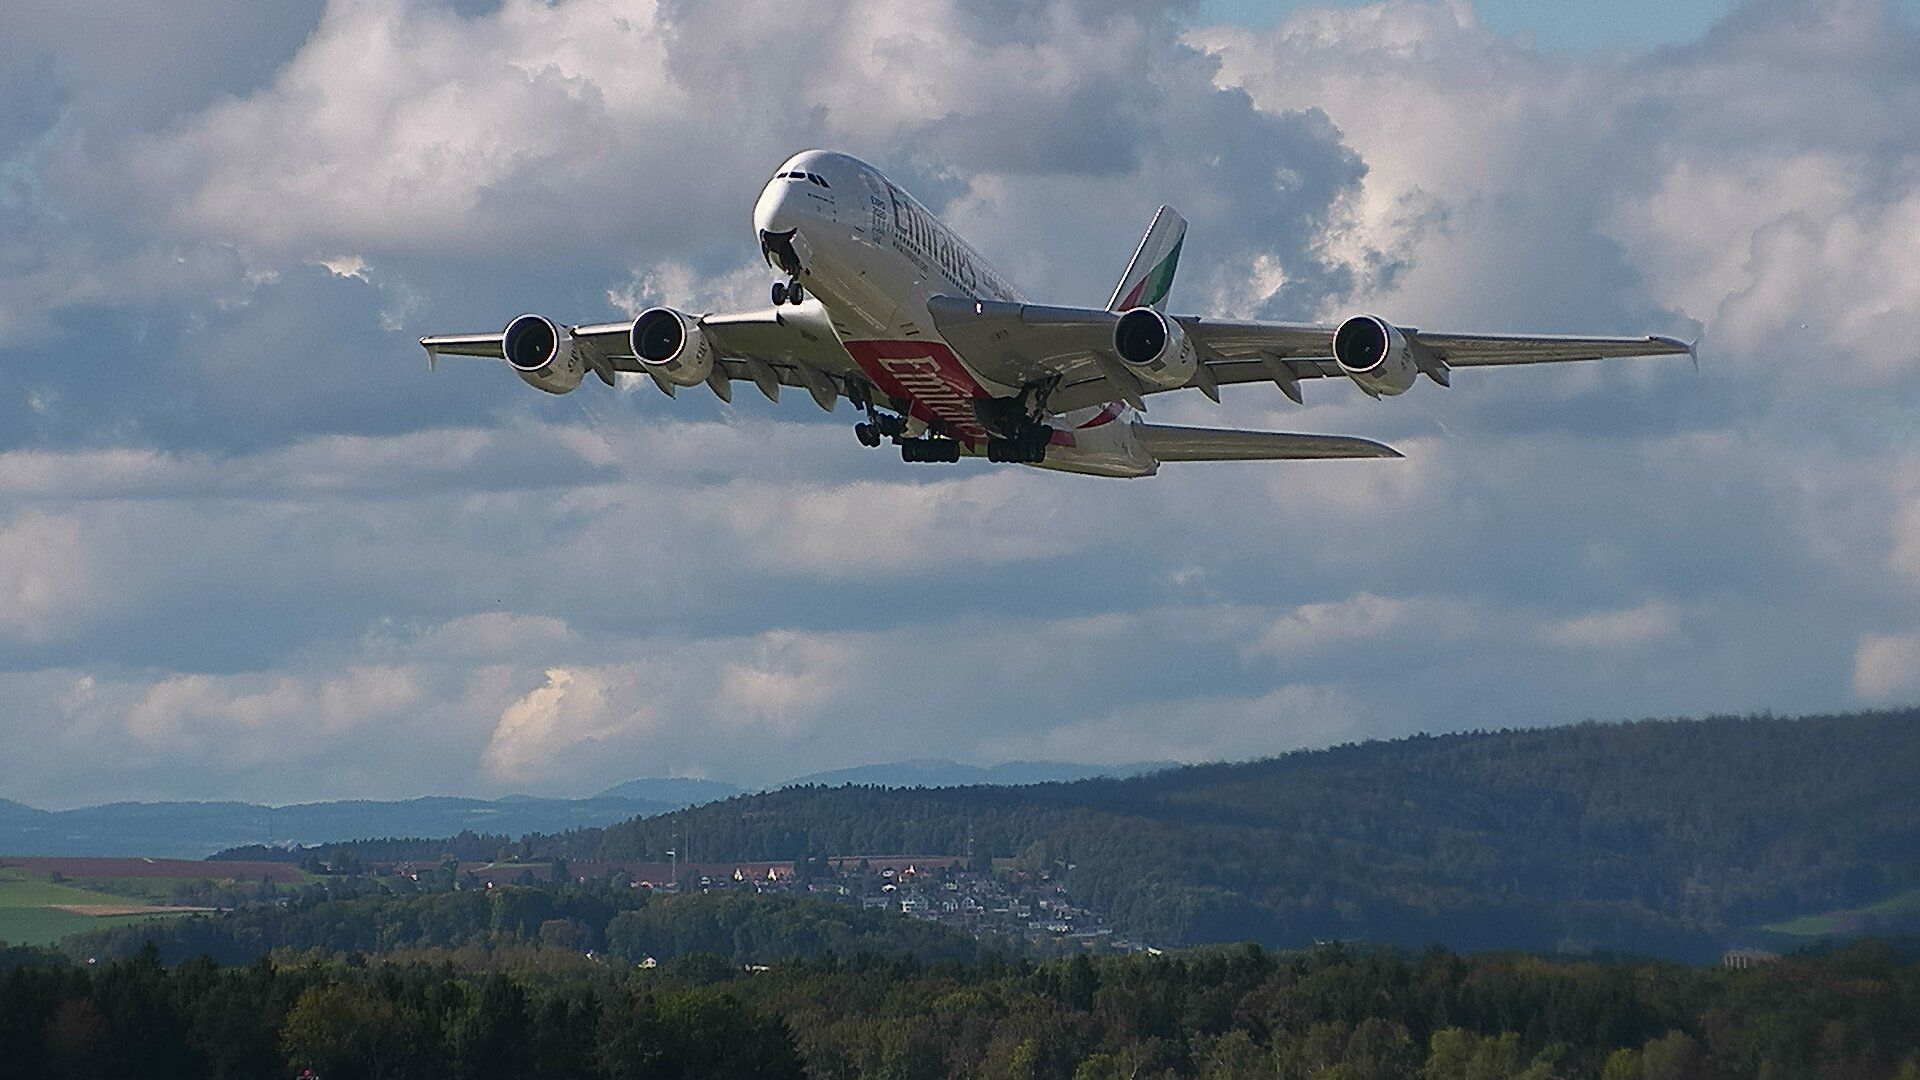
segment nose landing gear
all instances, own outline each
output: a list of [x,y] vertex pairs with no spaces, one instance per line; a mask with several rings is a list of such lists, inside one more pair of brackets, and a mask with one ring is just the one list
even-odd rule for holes
[[761,231],[760,237],[763,254],[769,265],[788,274],[788,281],[774,283],[771,292],[772,303],[777,307],[789,303],[797,305],[804,301],[806,292],[799,279],[805,271],[796,245],[797,229],[780,232]]

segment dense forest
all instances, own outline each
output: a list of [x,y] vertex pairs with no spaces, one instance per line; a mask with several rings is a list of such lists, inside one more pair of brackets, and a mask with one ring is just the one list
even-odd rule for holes
[[285,954],[226,969],[204,959],[168,967],[155,951],[92,966],[39,950],[0,949],[0,1058],[11,1075],[89,1080],[274,1077],[310,1068],[328,1080],[817,1077],[1109,1080],[1175,1077],[1299,1080],[1826,1080],[1920,1080],[1920,966],[1883,946],[1865,942],[1826,956],[1800,956],[1744,971],[1426,952],[1416,954],[1326,946],[1297,954],[1230,946],[1180,956],[927,964],[905,957],[831,955],[754,971],[699,952],[645,970],[532,944],[492,950],[418,950],[388,959]]
[[1762,924],[1802,914],[1867,905],[1920,883],[1920,710],[1840,716],[1655,721],[1409,738],[1300,753],[1260,762],[1185,768],[1130,779],[938,790],[798,787],[609,826],[529,839],[525,849],[539,856],[658,859],[677,844],[704,859],[793,859],[812,853],[977,854],[1057,873],[1078,900],[1107,913],[1117,928],[1168,945],[1247,940],[1280,947],[1353,937],[1416,947],[1436,941],[1458,949],[1622,949],[1700,961]]
[[973,961],[982,954],[981,944],[968,936],[897,914],[808,899],[737,894],[653,896],[643,891],[600,885],[562,888],[512,886],[417,895],[328,896],[91,931],[68,938],[61,946],[76,959],[126,958],[152,947],[163,962],[174,963],[203,956],[225,965],[244,965],[278,950],[380,955],[425,949],[471,949],[480,955],[518,946],[538,946],[565,952],[603,954],[626,965],[707,953],[739,966],[864,952],[908,957],[922,962]]

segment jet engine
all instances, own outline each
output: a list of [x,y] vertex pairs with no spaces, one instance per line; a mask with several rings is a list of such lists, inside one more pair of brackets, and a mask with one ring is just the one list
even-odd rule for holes
[[651,308],[637,317],[629,334],[632,351],[649,372],[673,385],[689,387],[707,381],[713,371],[715,351],[711,342],[694,318],[682,312],[667,308]]
[[501,337],[504,356],[522,380],[540,390],[555,394],[565,394],[580,385],[587,370],[585,362],[574,347],[571,332],[538,315],[526,314],[510,322]]
[[1376,397],[1399,395],[1411,387],[1418,374],[1418,367],[1410,344],[1399,330],[1377,316],[1364,315],[1350,318],[1337,327],[1333,342],[1334,356],[1341,369],[1366,392]]
[[1114,349],[1132,373],[1144,383],[1159,388],[1184,386],[1193,378],[1197,365],[1197,354],[1194,346],[1177,321],[1151,307],[1139,307],[1123,312],[1114,325]]

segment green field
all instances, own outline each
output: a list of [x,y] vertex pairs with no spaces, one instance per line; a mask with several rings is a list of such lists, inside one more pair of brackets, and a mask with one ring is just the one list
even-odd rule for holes
[[0,872],[0,942],[11,944],[48,945],[79,931],[136,922],[154,916],[127,916],[97,917],[56,910],[53,905],[90,904],[126,904],[128,899],[53,882],[18,868],[2,868]]
[[1770,932],[1793,936],[1816,938],[1860,933],[1868,922],[1910,918],[1920,915],[1920,890],[1911,890],[1866,907],[1805,916],[1764,927]]

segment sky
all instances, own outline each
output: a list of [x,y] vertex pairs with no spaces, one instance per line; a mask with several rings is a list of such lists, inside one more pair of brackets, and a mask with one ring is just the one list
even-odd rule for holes
[[[0,797],[54,808],[121,799],[255,799],[588,793],[634,775],[705,775],[753,785],[836,766],[909,758],[1223,761],[1408,733],[1656,716],[1859,709],[1920,700],[1920,38],[1908,5],[1866,0],[1570,6],[1555,20],[1514,2],[1247,5],[1236,0],[784,0],[778,6],[684,0],[296,0],[262,5],[25,0],[0,41],[0,716]],[[1259,385],[1155,398],[1154,420],[1363,435],[1405,450],[1405,461],[1179,465],[1124,483],[974,462],[918,467],[856,445],[850,410],[593,384],[554,398],[481,361],[425,366],[419,334],[491,330],[528,309],[573,323],[619,318],[661,301],[704,312],[762,303],[769,280],[750,231],[753,196],[784,155],[809,145],[845,149],[885,168],[1040,299],[1098,305],[1161,201],[1192,221],[1172,306],[1222,316],[1333,320],[1361,311],[1432,329],[1698,336],[1702,357],[1469,373],[1377,403],[1348,385],[1309,385],[1304,408]]]

